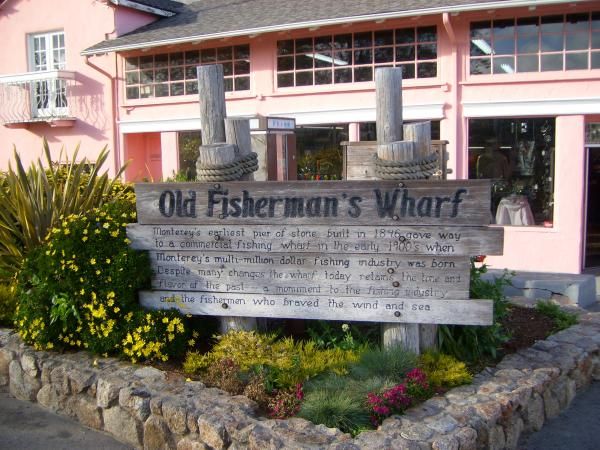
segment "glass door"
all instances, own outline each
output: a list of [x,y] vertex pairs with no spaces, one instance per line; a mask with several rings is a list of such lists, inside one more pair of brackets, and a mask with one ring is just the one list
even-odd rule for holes
[[[33,117],[43,117],[64,116],[68,115],[66,91],[66,81],[52,77],[51,79],[35,81],[32,85],[32,109]],[[57,70],[62,70],[66,68],[65,46],[64,33],[60,32],[55,32],[31,36],[31,58],[32,68],[34,72],[39,72]]]

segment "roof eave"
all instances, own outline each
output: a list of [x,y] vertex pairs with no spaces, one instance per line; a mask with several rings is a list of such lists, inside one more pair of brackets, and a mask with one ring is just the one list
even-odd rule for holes
[[99,49],[90,49],[82,51],[80,55],[90,56],[123,51],[136,50],[167,45],[172,45],[223,38],[283,31],[312,27],[320,27],[342,23],[350,23],[391,19],[424,15],[429,15],[447,13],[456,13],[489,9],[501,9],[529,6],[536,6],[569,3],[569,0],[513,0],[501,1],[430,8],[424,8],[407,11],[399,11],[329,19],[314,20],[294,23],[244,29],[210,34],[187,36],[178,38],[150,41],[135,44],[121,45]]
[[171,11],[164,10],[159,8],[153,7],[139,3],[134,0],[110,0],[110,2],[117,6],[122,6],[127,7],[141,11],[164,17],[170,17],[176,14]]

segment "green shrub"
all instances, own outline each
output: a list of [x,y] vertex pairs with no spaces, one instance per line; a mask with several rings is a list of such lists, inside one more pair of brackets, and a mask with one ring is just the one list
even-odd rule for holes
[[550,301],[538,301],[536,304],[536,310],[550,318],[554,323],[554,327],[553,331],[556,332],[566,329],[578,323],[577,317],[575,314],[562,310],[560,306]]
[[57,159],[64,163],[59,166],[53,164],[48,143],[44,140],[43,145],[45,164],[39,160],[26,170],[23,165],[18,152],[14,151],[15,167],[10,166],[8,171],[0,179],[0,247],[0,278],[10,279],[20,268],[24,258],[29,252],[41,245],[51,228],[56,226],[64,217],[85,212],[99,206],[107,200],[112,189],[113,182],[106,172],[100,173],[109,153],[105,148],[99,153],[95,163],[91,166],[86,159],[77,162],[78,148],[74,151],[72,158],[67,158],[61,150]]
[[416,366],[417,359],[416,355],[403,349],[402,347],[398,346],[385,349],[368,349],[362,353],[359,361],[351,366],[350,373],[353,378],[363,380],[375,377],[390,380],[395,383],[399,382],[403,379],[407,372]]
[[315,342],[320,348],[340,348],[344,350],[359,349],[374,345],[377,345],[377,340],[379,337],[379,324],[375,325],[360,323],[345,323],[339,324],[339,322],[319,320],[308,320],[306,330],[311,340]]
[[425,373],[430,384],[434,387],[440,387],[447,388],[461,385],[471,383],[472,377],[464,363],[449,355],[431,351],[420,355],[418,365]]
[[500,277],[491,282],[482,279],[482,275],[487,271],[486,265],[477,268],[472,260],[471,266],[470,299],[493,299],[493,325],[486,326],[439,325],[438,330],[438,339],[441,352],[451,355],[461,360],[471,363],[475,363],[486,357],[496,358],[498,349],[509,339],[500,322],[507,313],[508,302],[503,292],[503,287],[510,284],[510,275],[507,271]]
[[182,318],[175,311],[145,311],[138,305],[136,291],[148,285],[151,271],[147,254],[131,249],[125,231],[126,224],[135,218],[135,203],[133,194],[124,189],[118,199],[82,215],[71,215],[61,218],[60,224],[53,228],[45,244],[32,250],[26,259],[18,277],[18,290],[19,302],[15,323],[22,339],[38,348],[85,348],[95,353],[124,355],[134,361],[145,359],[166,359],[183,351],[187,334]]
[[347,368],[349,364],[358,360],[360,351],[356,350],[343,350],[339,348],[321,349],[313,341],[295,341],[291,338],[277,339],[275,334],[263,334],[253,331],[232,331],[217,338],[217,342],[209,353],[203,354],[196,352],[189,352],[184,363],[184,370],[189,373],[194,373],[207,370],[212,365],[217,364],[226,359],[230,360],[238,367],[241,372],[247,372],[257,369],[263,370],[267,378],[267,383],[276,388],[288,388],[293,387],[316,375],[329,371],[340,374],[347,373]]
[[12,326],[13,320],[17,305],[17,299],[14,285],[0,284],[0,325],[5,326]]

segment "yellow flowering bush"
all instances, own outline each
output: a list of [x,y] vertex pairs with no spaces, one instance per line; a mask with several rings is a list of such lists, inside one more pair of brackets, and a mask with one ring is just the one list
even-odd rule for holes
[[464,362],[458,360],[452,356],[437,352],[429,351],[419,356],[418,365],[425,373],[430,384],[434,387],[441,387],[448,388],[468,384],[472,382],[472,376],[469,372]]
[[145,311],[138,304],[136,291],[149,285],[151,270],[147,254],[130,249],[125,226],[136,219],[134,193],[127,189],[118,189],[117,199],[85,214],[62,217],[58,226],[52,228],[44,244],[29,255],[19,275],[19,303],[15,323],[23,339],[38,348],[67,347],[84,348],[96,353],[124,355],[132,360],[153,359],[165,360],[185,347],[187,333],[182,318],[173,311]]

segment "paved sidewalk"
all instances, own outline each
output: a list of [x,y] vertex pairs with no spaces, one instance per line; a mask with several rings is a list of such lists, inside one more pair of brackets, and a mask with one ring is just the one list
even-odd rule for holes
[[600,446],[599,438],[600,428],[600,383],[594,383],[585,391],[579,392],[570,407],[557,417],[546,422],[541,431],[528,436],[519,442],[519,450],[562,450],[566,449],[579,450],[597,450]]
[[117,441],[108,435],[85,427],[70,418],[58,415],[43,408],[37,404],[15,399],[8,393],[6,388],[0,388],[0,450],[131,450],[131,447]]

